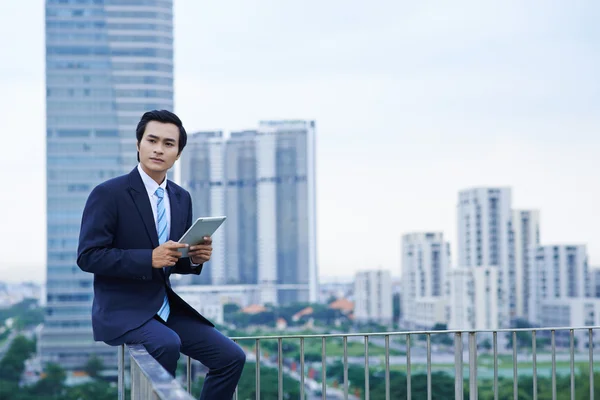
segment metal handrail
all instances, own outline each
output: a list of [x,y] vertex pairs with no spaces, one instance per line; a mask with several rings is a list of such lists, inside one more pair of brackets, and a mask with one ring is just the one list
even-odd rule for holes
[[552,327],[518,328],[510,329],[512,328],[490,330],[492,329],[476,330],[419,330],[383,332],[367,333],[345,333],[323,334],[301,335],[268,335],[258,336],[232,337],[231,339],[235,341],[243,340],[264,339],[275,339],[279,338],[286,339],[313,338],[328,338],[351,337],[378,336],[395,336],[432,334],[473,333],[503,333],[522,332],[545,331],[580,330],[600,330],[600,326],[581,326],[579,327]]
[[[345,399],[354,399],[349,390],[348,369],[349,364],[348,351],[348,338],[362,338],[364,342],[365,399],[369,399],[369,343],[383,337],[385,349],[385,399],[390,400],[390,337],[399,336],[405,337],[407,399],[411,399],[412,376],[411,371],[411,348],[415,348],[412,338],[425,335],[427,373],[427,399],[432,399],[432,335],[454,335],[454,367],[455,397],[462,399],[464,394],[464,383],[468,380],[469,398],[473,400],[478,398],[478,373],[477,369],[478,337],[483,334],[492,334],[493,370],[493,384],[494,398],[497,400],[499,387],[498,370],[499,357],[498,334],[509,333],[512,337],[512,351],[513,393],[514,399],[518,399],[518,357],[517,332],[531,332],[532,341],[528,354],[532,359],[533,400],[537,400],[538,390],[537,358],[538,354],[537,343],[538,333],[547,331],[550,335],[551,353],[551,379],[553,399],[557,397],[557,368],[556,364],[557,332],[567,331],[569,339],[570,381],[570,398],[575,399],[575,331],[587,331],[588,347],[589,398],[594,399],[594,360],[593,353],[594,343],[593,330],[600,330],[600,326],[589,326],[585,327],[549,327],[485,330],[431,330],[359,333],[345,333],[244,336],[231,338],[236,342],[245,341],[254,341],[256,400],[260,399],[261,393],[260,369],[261,363],[261,341],[272,340],[277,342],[277,361],[275,365],[278,371],[278,399],[284,399],[283,374],[284,374],[282,340],[300,340],[300,377],[296,377],[300,383],[300,394],[303,399],[310,383],[305,374],[305,339],[321,339],[321,397],[327,399],[327,391],[335,390],[328,387],[326,380],[327,357],[326,352],[327,338],[341,338],[343,343],[343,388],[337,392]],[[191,358],[187,356],[187,392],[191,394]],[[463,377],[464,363],[463,359],[464,351],[468,352],[468,376]],[[179,392],[184,390],[171,376],[169,389],[176,387]],[[142,354],[138,352],[133,354],[130,347],[130,354],[137,356],[131,361],[142,360]],[[189,399],[182,397],[156,397],[160,399]],[[119,390],[122,391],[122,373],[119,373]],[[144,362],[151,356],[144,350]],[[467,347],[463,350],[463,340],[466,340]],[[146,374],[147,378],[152,380],[154,376]],[[238,399],[237,390],[233,398]],[[585,336],[577,334],[581,340]]]
[[[150,399],[163,400],[193,400],[191,394],[182,387],[146,350],[143,345],[127,345],[131,361],[131,400],[146,400]],[[125,345],[119,347],[119,369],[118,396],[119,400],[125,400],[125,387],[124,380],[125,374],[124,361]]]

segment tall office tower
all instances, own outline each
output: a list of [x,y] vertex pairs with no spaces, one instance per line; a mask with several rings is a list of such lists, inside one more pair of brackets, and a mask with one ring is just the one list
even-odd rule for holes
[[129,171],[136,166],[135,128],[143,112],[149,109],[173,109],[173,21],[171,0],[46,0],[47,197],[47,307],[45,325],[38,342],[43,362],[56,362],[69,369],[83,366],[92,352],[104,357],[107,365],[116,365],[116,350],[93,340],[91,327],[92,275],[81,271],[76,264],[76,253],[82,212],[88,193],[100,182]]
[[530,263],[531,267],[529,308],[530,322],[537,324],[544,324],[544,310],[546,306],[550,306],[557,302],[562,304],[569,300],[590,297],[591,293],[591,283],[588,279],[589,273],[587,250],[585,245],[547,245],[543,246],[535,246],[530,253]]
[[532,247],[540,245],[540,218],[538,210],[513,210],[513,220],[512,224],[514,232],[514,241],[516,284],[516,316],[527,319],[529,318],[529,302],[530,280],[531,270],[529,252]]
[[412,233],[404,235],[402,241],[402,312],[404,324],[411,328],[420,329],[430,329],[437,323],[443,323],[438,315],[444,311],[444,281],[450,265],[450,247],[448,242],[444,240],[443,233],[430,232],[428,233]]
[[316,301],[318,293],[316,254],[315,137],[315,121],[267,121],[260,123],[256,140],[257,168],[258,279],[263,303],[282,303]]
[[[181,183],[191,194],[193,206],[193,220],[201,217],[225,215],[225,188],[223,160],[223,135],[221,131],[213,132],[199,132],[189,135],[187,145],[180,159],[181,173]],[[224,284],[226,275],[225,268],[225,245],[226,231],[230,221],[226,220],[213,236],[213,254],[210,261],[206,264],[199,276],[189,276],[182,278],[192,284]]]
[[383,324],[393,324],[393,305],[392,280],[390,271],[384,270],[374,270],[370,271],[357,272],[355,276],[354,289],[355,302],[354,315],[356,321],[367,322],[375,322]]
[[458,215],[458,251],[459,267],[475,268],[483,266],[498,266],[498,304],[500,327],[509,327],[512,319],[516,317],[516,282],[514,252],[514,236],[512,227],[511,188],[476,188],[459,192]]
[[257,131],[232,132],[225,146],[226,196],[226,205],[227,225],[226,236],[227,265],[226,284],[254,285],[258,284],[258,264],[257,179],[257,162],[256,145]]

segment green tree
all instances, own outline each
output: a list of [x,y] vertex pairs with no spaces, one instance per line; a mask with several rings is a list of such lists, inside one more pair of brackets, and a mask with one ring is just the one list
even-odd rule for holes
[[226,320],[228,318],[226,317],[232,314],[237,313],[240,309],[239,305],[238,305],[234,303],[228,303],[223,305],[223,312]]
[[64,396],[64,400],[113,400],[118,397],[117,388],[104,381],[95,381],[67,388]]
[[49,397],[62,395],[65,389],[64,385],[66,378],[66,372],[60,365],[52,363],[48,363],[44,371],[45,375],[41,380],[36,383],[32,389],[35,394]]
[[0,362],[0,378],[7,381],[14,381],[18,382],[24,370],[24,363],[31,355],[35,350],[35,346],[34,342],[21,335],[19,335],[14,339],[5,355]]
[[[260,371],[260,397],[267,399],[276,399],[278,396],[278,374],[277,369],[261,366]],[[252,399],[256,398],[255,376],[256,370],[256,363],[247,363],[244,368],[243,372],[238,385],[238,395],[240,400]],[[284,399],[298,399],[300,395],[299,383],[287,375],[283,375],[283,385]]]
[[96,354],[92,354],[88,359],[84,367],[84,371],[91,377],[93,378],[97,378],[102,370],[104,370],[104,365],[102,361]]

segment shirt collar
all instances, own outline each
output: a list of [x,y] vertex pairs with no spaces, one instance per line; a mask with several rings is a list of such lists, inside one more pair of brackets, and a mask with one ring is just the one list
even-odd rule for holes
[[167,185],[167,181],[168,181],[166,177],[160,185],[157,184],[143,169],[139,163],[138,166],[138,170],[149,196],[154,195],[158,187],[162,187],[166,192]]

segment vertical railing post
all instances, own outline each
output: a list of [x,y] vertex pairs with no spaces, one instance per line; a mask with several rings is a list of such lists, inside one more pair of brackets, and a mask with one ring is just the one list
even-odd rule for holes
[[551,330],[551,340],[552,362],[552,400],[556,400],[557,398],[556,364],[556,347],[555,330]]
[[278,338],[278,398],[279,400],[283,400],[283,358],[282,341],[282,337]]
[[462,332],[455,332],[455,339],[454,343],[455,347],[455,399],[463,399],[463,353]]
[[406,360],[407,364],[406,366],[407,376],[406,374],[407,382],[407,400],[411,400],[412,398],[412,393],[411,370],[411,345],[410,334],[406,334]]
[[370,398],[370,384],[369,377],[370,379],[369,372],[369,339],[368,335],[365,335],[364,338],[365,363],[365,400],[369,400]]
[[255,383],[256,393],[256,400],[260,400],[260,339],[256,339],[255,349],[256,357]]
[[518,398],[518,372],[517,339],[517,332],[513,330],[512,340],[513,338],[513,398],[516,399]]
[[390,336],[386,334],[385,339],[385,386],[386,400],[390,400],[390,361],[389,359],[390,355],[390,351],[389,344]]
[[431,354],[431,334],[428,333],[426,337],[426,342],[427,372],[427,400],[432,400],[432,377]]
[[125,366],[124,359],[125,349],[125,345],[118,346],[118,400],[125,400]]
[[494,375],[493,382],[494,394],[494,400],[498,400],[499,383],[498,380],[498,345],[497,338],[498,332],[494,330],[493,335],[493,353]]
[[301,379],[300,396],[301,400],[304,400],[305,396],[305,370],[304,372],[305,366],[304,344],[304,337],[300,337],[300,361]]
[[590,400],[594,400],[594,374],[593,351],[594,347],[593,338],[593,330],[589,328],[589,342],[588,346],[589,356],[589,376],[590,396]]
[[347,342],[348,340],[348,336],[344,336],[343,339],[343,364],[344,394],[344,400],[348,400],[349,396],[349,392],[348,371],[348,346]]
[[575,365],[574,356],[575,350],[574,341],[575,337],[573,328],[570,331],[570,368],[571,400],[575,400]]
[[537,400],[538,399],[537,388],[537,335],[535,330],[533,331],[532,332],[532,365],[533,371],[532,369],[533,379],[533,400]]
[[140,386],[138,366],[132,359],[130,371],[131,369],[131,387],[130,392],[131,396],[131,400],[139,400],[140,398]]
[[326,339],[324,335],[322,338],[322,399],[324,400],[327,398],[326,393],[326,343]]
[[477,341],[475,332],[469,332],[469,389],[470,387],[469,396],[470,400],[478,400],[477,370]]

